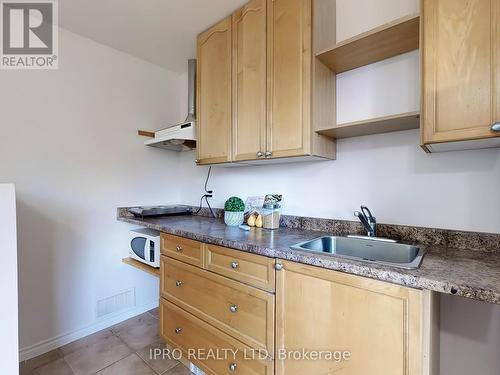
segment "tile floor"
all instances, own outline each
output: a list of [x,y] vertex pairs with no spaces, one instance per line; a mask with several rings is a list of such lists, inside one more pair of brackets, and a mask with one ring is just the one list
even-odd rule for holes
[[150,349],[158,348],[163,349],[165,345],[160,342],[158,331],[158,309],[155,309],[104,330],[27,361],[20,363],[20,375],[91,375],[95,374],[102,375],[191,375],[190,371],[180,363],[174,360],[150,359]]

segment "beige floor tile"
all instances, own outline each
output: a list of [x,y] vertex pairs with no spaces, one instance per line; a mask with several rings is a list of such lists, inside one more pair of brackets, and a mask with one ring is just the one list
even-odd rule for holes
[[140,350],[146,346],[156,342],[160,340],[158,332],[159,331],[158,320],[148,313],[143,314],[112,327],[111,330],[118,336],[131,348],[135,351]]
[[71,369],[63,358],[57,360],[44,365],[36,369],[33,374],[36,375],[75,375]]
[[106,329],[93,334],[83,338],[75,341],[64,346],[59,349],[63,356],[66,356],[74,352],[94,345],[105,340],[110,336],[114,336],[110,329]]
[[192,375],[188,368],[181,364],[177,365],[177,366],[163,374],[164,375]]
[[108,330],[90,336],[69,345],[62,349],[64,354],[64,358],[76,375],[90,375],[128,356],[132,352],[128,346]]
[[62,358],[62,355],[59,349],[56,349],[26,361],[26,366],[31,369],[35,369],[39,367],[43,366],[58,359]]
[[[158,374],[162,374],[168,370],[171,369],[179,364],[179,362],[171,357],[168,356],[169,352],[166,352],[167,348],[166,343],[158,342],[147,346],[137,352],[138,355]],[[162,353],[168,354],[165,356],[154,356],[153,350],[158,349],[162,350]]]
[[34,370],[28,367],[27,362],[25,361],[19,363],[19,374],[22,375],[33,375]]
[[154,317],[157,319],[159,319],[159,309],[158,307],[154,309],[153,309],[147,312],[149,313]]
[[96,375],[155,375],[154,371],[144,363],[140,357],[135,354],[129,356],[100,371]]

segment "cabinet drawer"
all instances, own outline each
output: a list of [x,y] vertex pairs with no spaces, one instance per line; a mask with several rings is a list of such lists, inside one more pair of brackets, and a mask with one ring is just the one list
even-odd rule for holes
[[214,245],[206,245],[206,256],[205,265],[208,270],[259,288],[271,291],[275,291],[275,271],[274,267],[275,261],[274,259],[230,249]]
[[273,356],[274,350],[274,295],[263,291],[177,261],[173,259],[162,256],[161,265],[161,293],[163,297],[198,317],[255,349],[262,349],[270,353],[269,356]]
[[[271,359],[263,360],[259,359],[257,354],[249,348],[231,337],[206,323],[162,298],[160,308],[160,328],[162,337],[171,345],[182,350],[188,361],[192,362],[209,375],[220,375],[237,373],[248,375],[272,375],[274,371],[274,363]],[[216,358],[207,355],[210,350]]]
[[203,243],[196,241],[172,235],[163,233],[161,235],[161,252],[165,255],[199,267],[204,267],[204,257],[203,253],[204,247]]

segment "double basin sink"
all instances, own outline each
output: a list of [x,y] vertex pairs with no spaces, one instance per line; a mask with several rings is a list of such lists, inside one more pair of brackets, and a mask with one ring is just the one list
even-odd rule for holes
[[388,239],[357,236],[340,237],[336,236],[325,236],[308,241],[302,242],[291,247],[292,249],[297,250],[316,252],[344,258],[367,262],[388,266],[406,269],[415,269],[419,268],[425,253],[424,249],[411,245],[404,244]]

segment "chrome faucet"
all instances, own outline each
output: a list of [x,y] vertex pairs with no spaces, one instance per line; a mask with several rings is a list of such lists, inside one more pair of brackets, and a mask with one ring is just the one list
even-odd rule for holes
[[354,214],[361,222],[367,231],[369,237],[376,237],[377,235],[377,224],[376,219],[371,213],[368,207],[362,205],[361,208],[361,212],[359,211],[355,211]]

